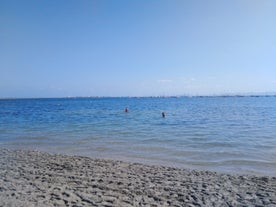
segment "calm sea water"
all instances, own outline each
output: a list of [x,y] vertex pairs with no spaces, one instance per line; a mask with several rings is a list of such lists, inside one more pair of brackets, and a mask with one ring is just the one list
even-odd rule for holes
[[[180,98],[81,98],[59,99],[26,99],[0,100],[0,148],[36,149],[51,152],[80,155],[103,158],[116,159],[153,164],[159,164],[177,167],[201,169],[232,173],[246,173],[276,176],[276,97],[195,97],[191,98],[184,97]],[[161,113],[166,112],[166,118],[162,118]],[[129,113],[123,112],[127,105]]]

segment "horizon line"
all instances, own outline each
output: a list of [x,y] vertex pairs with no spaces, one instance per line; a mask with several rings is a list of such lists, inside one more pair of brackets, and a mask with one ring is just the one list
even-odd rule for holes
[[203,95],[159,95],[139,96],[72,96],[46,97],[0,97],[0,100],[4,100],[21,99],[65,99],[84,98],[181,98],[185,97],[189,98],[196,97],[272,97],[276,96],[276,92],[266,92],[262,93],[238,93],[230,94],[232,93],[227,94],[223,94]]

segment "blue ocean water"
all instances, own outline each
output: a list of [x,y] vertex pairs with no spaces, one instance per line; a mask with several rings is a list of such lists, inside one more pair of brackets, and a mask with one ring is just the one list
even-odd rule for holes
[[[178,167],[218,171],[232,173],[246,173],[276,176],[276,97],[186,97],[172,98],[75,98],[53,99],[20,99],[0,100],[0,148],[36,149],[50,152],[81,155],[93,157],[124,160],[145,163]],[[162,118],[161,112],[166,113],[166,118]],[[126,106],[129,110],[128,114],[124,112]]]

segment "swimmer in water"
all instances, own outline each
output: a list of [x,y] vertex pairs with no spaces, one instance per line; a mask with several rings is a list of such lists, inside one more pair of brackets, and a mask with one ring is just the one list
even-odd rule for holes
[[162,117],[165,118],[165,114],[166,113],[162,112]]
[[125,110],[126,114],[128,111],[128,107],[126,107]]

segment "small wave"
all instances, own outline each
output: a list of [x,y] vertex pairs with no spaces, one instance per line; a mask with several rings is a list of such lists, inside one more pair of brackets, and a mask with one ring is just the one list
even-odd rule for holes
[[168,143],[173,142],[176,140],[174,139],[168,139],[154,138],[151,138],[143,140],[143,143]]
[[185,156],[189,156],[201,153],[198,151],[173,151],[171,154],[174,156],[180,157]]
[[105,152],[111,150],[109,148],[105,147],[96,147],[95,150],[99,152]]
[[164,147],[152,146],[138,146],[133,148],[136,150],[142,151],[153,152],[167,152],[170,150]]
[[265,166],[276,167],[276,162],[270,162],[254,160],[227,160],[225,161],[221,161],[216,164],[221,165],[250,165],[261,166]]
[[207,142],[203,144],[205,145],[204,146],[207,148],[210,147],[208,148],[217,147],[234,147],[238,144],[226,142]]
[[114,145],[126,145],[126,143],[125,142],[117,141],[111,141],[106,143],[109,143],[107,144]]
[[92,137],[86,137],[79,140],[84,141],[96,140],[100,139],[100,137],[94,136]]
[[46,136],[34,136],[36,137],[31,137],[28,139],[33,140],[47,140],[50,138]]
[[276,163],[274,162],[255,161],[251,160],[226,160],[224,161],[213,161],[209,162],[205,161],[186,161],[183,163],[188,164],[194,166],[211,166],[215,167],[224,166],[232,166],[230,167],[237,166],[243,166],[241,167],[250,166],[257,166],[258,168],[262,168],[262,166],[269,167],[276,167]]

